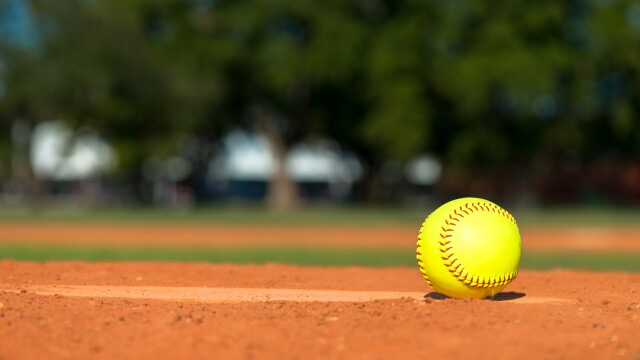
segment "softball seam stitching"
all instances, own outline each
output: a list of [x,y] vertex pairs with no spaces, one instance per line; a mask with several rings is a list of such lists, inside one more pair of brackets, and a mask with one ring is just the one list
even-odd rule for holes
[[[518,228],[516,221],[510,213],[493,203],[471,202],[454,209],[449,215],[449,219],[445,219],[445,224],[441,227],[440,238],[437,243],[440,245],[441,258],[444,264],[447,268],[457,279],[465,284],[473,287],[486,288],[506,285],[516,278],[518,273],[517,269],[511,272],[495,277],[483,277],[469,273],[462,265],[457,258],[454,251],[451,239],[455,228],[462,218],[475,212],[481,211],[497,213],[506,219]],[[424,269],[421,250],[421,237],[423,228],[427,218],[420,229],[416,249],[416,256],[420,271],[428,284],[433,287]]]
[[[421,252],[421,240],[422,230],[424,226],[424,222],[420,229],[417,238],[418,240],[416,246],[416,257],[418,262],[418,266],[421,273],[429,286],[433,287],[431,282],[426,273],[426,271],[423,265],[423,261],[421,258],[422,253]],[[426,224],[426,219],[425,222]]]
[[514,218],[508,212],[497,205],[492,203],[472,202],[461,206],[455,209],[449,215],[449,219],[445,219],[445,223],[441,228],[441,238],[438,242],[440,246],[441,258],[444,264],[453,275],[460,281],[470,286],[482,288],[502,286],[507,284],[517,277],[517,269],[502,275],[495,277],[492,276],[484,277],[472,274],[462,266],[453,249],[452,240],[453,234],[449,234],[455,231],[455,228],[462,218],[475,212],[480,211],[497,213],[505,218],[518,228]]

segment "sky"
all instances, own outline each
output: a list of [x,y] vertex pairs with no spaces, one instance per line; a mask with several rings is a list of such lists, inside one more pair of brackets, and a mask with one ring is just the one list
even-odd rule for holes
[[0,2],[6,2],[2,8],[0,8],[0,35],[14,44],[23,44],[26,46],[33,44],[35,40],[35,34],[32,25],[28,8],[28,3],[24,0],[1,0]]

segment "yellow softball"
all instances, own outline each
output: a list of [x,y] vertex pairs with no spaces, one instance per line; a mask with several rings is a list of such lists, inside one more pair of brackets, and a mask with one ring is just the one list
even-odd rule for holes
[[461,198],[449,202],[441,206],[429,215],[422,225],[418,235],[417,248],[417,258],[420,271],[429,285],[438,292],[453,298],[481,298],[492,297],[501,291],[517,276],[521,253],[521,239],[516,222],[511,214],[492,202],[478,198]]

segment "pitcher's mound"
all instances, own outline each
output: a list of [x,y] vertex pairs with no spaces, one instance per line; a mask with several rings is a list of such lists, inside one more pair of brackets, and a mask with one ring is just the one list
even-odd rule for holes
[[305,358],[426,358],[513,359],[546,358],[588,359],[639,358],[640,347],[640,274],[575,271],[522,272],[510,287],[492,300],[457,300],[445,298],[431,291],[416,268],[330,268],[275,265],[223,265],[168,263],[93,263],[71,262],[34,263],[0,261],[0,358],[243,358],[276,359]]

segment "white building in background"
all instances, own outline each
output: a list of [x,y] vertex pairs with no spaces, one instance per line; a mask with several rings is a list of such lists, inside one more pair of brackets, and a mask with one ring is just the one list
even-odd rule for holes
[[414,185],[427,186],[435,185],[440,179],[443,171],[441,162],[435,157],[429,154],[421,154],[411,159],[406,165],[405,170],[405,176],[408,182]]
[[[353,184],[363,176],[363,165],[352,153],[345,151],[334,141],[326,139],[304,141],[295,145],[290,150],[287,156],[287,169],[294,181],[300,184],[326,184],[329,196],[333,198],[342,198],[348,196],[351,191]],[[212,160],[209,165],[208,173],[211,180],[218,183],[241,182],[267,182],[274,176],[276,168],[275,156],[266,138],[260,135],[239,130],[235,130],[224,137],[220,143],[220,151]]]
[[66,181],[77,181],[101,175],[112,169],[116,166],[116,155],[111,146],[94,133],[89,131],[75,134],[64,122],[43,122],[33,129],[30,148],[30,162],[35,176],[43,180]]

